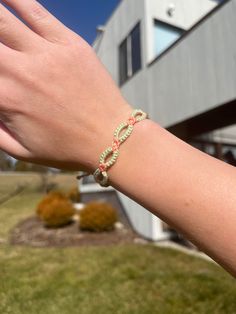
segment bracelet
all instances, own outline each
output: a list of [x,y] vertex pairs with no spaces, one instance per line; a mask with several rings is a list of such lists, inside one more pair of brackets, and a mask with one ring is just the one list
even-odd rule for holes
[[[135,109],[130,116],[127,121],[120,124],[115,131],[113,137],[112,145],[105,150],[101,155],[99,161],[99,166],[93,174],[95,181],[103,187],[107,187],[110,185],[108,176],[107,171],[110,167],[114,165],[119,155],[119,148],[122,143],[130,136],[134,128],[134,124],[148,118],[148,115],[141,110]],[[107,162],[106,160],[110,155],[110,158]],[[120,135],[121,133],[122,131],[122,135]]]
[[[135,109],[130,116],[127,121],[120,124],[117,128],[114,133],[112,145],[105,150],[101,155],[99,161],[99,166],[93,174],[95,181],[103,187],[109,187],[108,179],[109,180],[108,176],[107,171],[116,161],[119,155],[119,148],[120,144],[124,142],[131,134],[134,128],[134,124],[148,118],[148,115],[139,109]],[[90,175],[90,173],[86,173],[84,174],[76,176],[78,180],[83,179],[82,178]],[[112,155],[109,161],[105,160],[112,154]],[[120,134],[123,130],[123,134],[121,137]]]

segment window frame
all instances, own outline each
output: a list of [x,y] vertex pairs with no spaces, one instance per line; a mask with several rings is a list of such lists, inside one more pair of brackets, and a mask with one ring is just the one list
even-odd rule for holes
[[[118,70],[119,76],[119,86],[121,86],[124,84],[138,72],[142,69],[142,43],[141,38],[142,40],[141,32],[142,34],[141,25],[141,21],[138,21],[128,34],[122,41],[119,45],[118,48],[118,54],[119,58],[118,63],[119,72]],[[133,35],[136,28],[140,29],[139,30],[139,43],[138,41],[139,49],[139,58],[138,63],[139,63],[138,67],[134,70],[133,68],[132,47],[132,33]],[[126,55],[125,53],[126,59],[126,64],[123,69],[122,67],[121,60],[121,48],[126,42]],[[125,75],[122,74],[124,69],[125,67],[126,73]]]

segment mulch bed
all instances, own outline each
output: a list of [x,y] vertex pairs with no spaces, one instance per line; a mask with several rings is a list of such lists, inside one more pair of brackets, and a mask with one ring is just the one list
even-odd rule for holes
[[131,243],[136,242],[139,237],[131,228],[125,227],[121,229],[116,229],[112,231],[99,233],[80,231],[78,226],[78,222],[73,222],[61,228],[54,229],[50,228],[46,228],[37,216],[32,216],[17,224],[15,228],[11,232],[9,236],[9,240],[10,244],[15,245],[23,245],[35,247],[58,247],[81,246],[91,246],[122,244]]

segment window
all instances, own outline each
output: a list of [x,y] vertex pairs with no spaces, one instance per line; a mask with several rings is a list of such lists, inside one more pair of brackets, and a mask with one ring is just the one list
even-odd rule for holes
[[127,39],[125,39],[122,43],[119,48],[119,64],[120,74],[119,72],[120,80],[120,85],[124,83],[127,80],[128,76],[128,64],[127,55],[128,57],[127,50]]
[[141,49],[140,30],[140,24],[138,24],[133,30],[131,33],[131,47],[132,71],[132,75],[138,71],[141,67]]
[[140,27],[140,23],[138,23],[130,33],[123,41],[120,45],[119,48],[119,81],[120,85],[121,85],[128,80],[127,79],[131,77],[140,69],[141,69],[141,44]]
[[173,26],[162,22],[160,21],[154,20],[154,51],[155,57],[160,55],[163,52],[177,40],[183,35],[184,31],[184,30]]

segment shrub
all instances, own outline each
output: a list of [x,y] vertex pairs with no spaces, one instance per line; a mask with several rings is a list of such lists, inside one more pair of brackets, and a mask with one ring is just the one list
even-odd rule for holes
[[57,199],[64,199],[65,197],[65,196],[62,192],[58,191],[54,191],[49,193],[48,193],[40,202],[37,207],[37,209],[36,211],[38,216],[41,218],[41,214],[42,216],[44,211],[45,206],[46,206],[52,202],[52,200]]
[[77,187],[72,188],[67,194],[67,197],[74,203],[79,203],[81,199],[80,194],[80,193]]
[[72,204],[68,198],[61,192],[52,192],[43,198],[43,199],[38,205],[37,210],[37,214],[47,227],[58,227],[63,226],[67,224],[71,221],[73,214],[74,216],[75,210]]
[[80,214],[80,218],[79,222],[81,230],[85,230],[97,232],[109,231],[114,229],[114,225],[117,220],[117,213],[115,209],[108,203],[102,202],[92,201],[85,205]]

